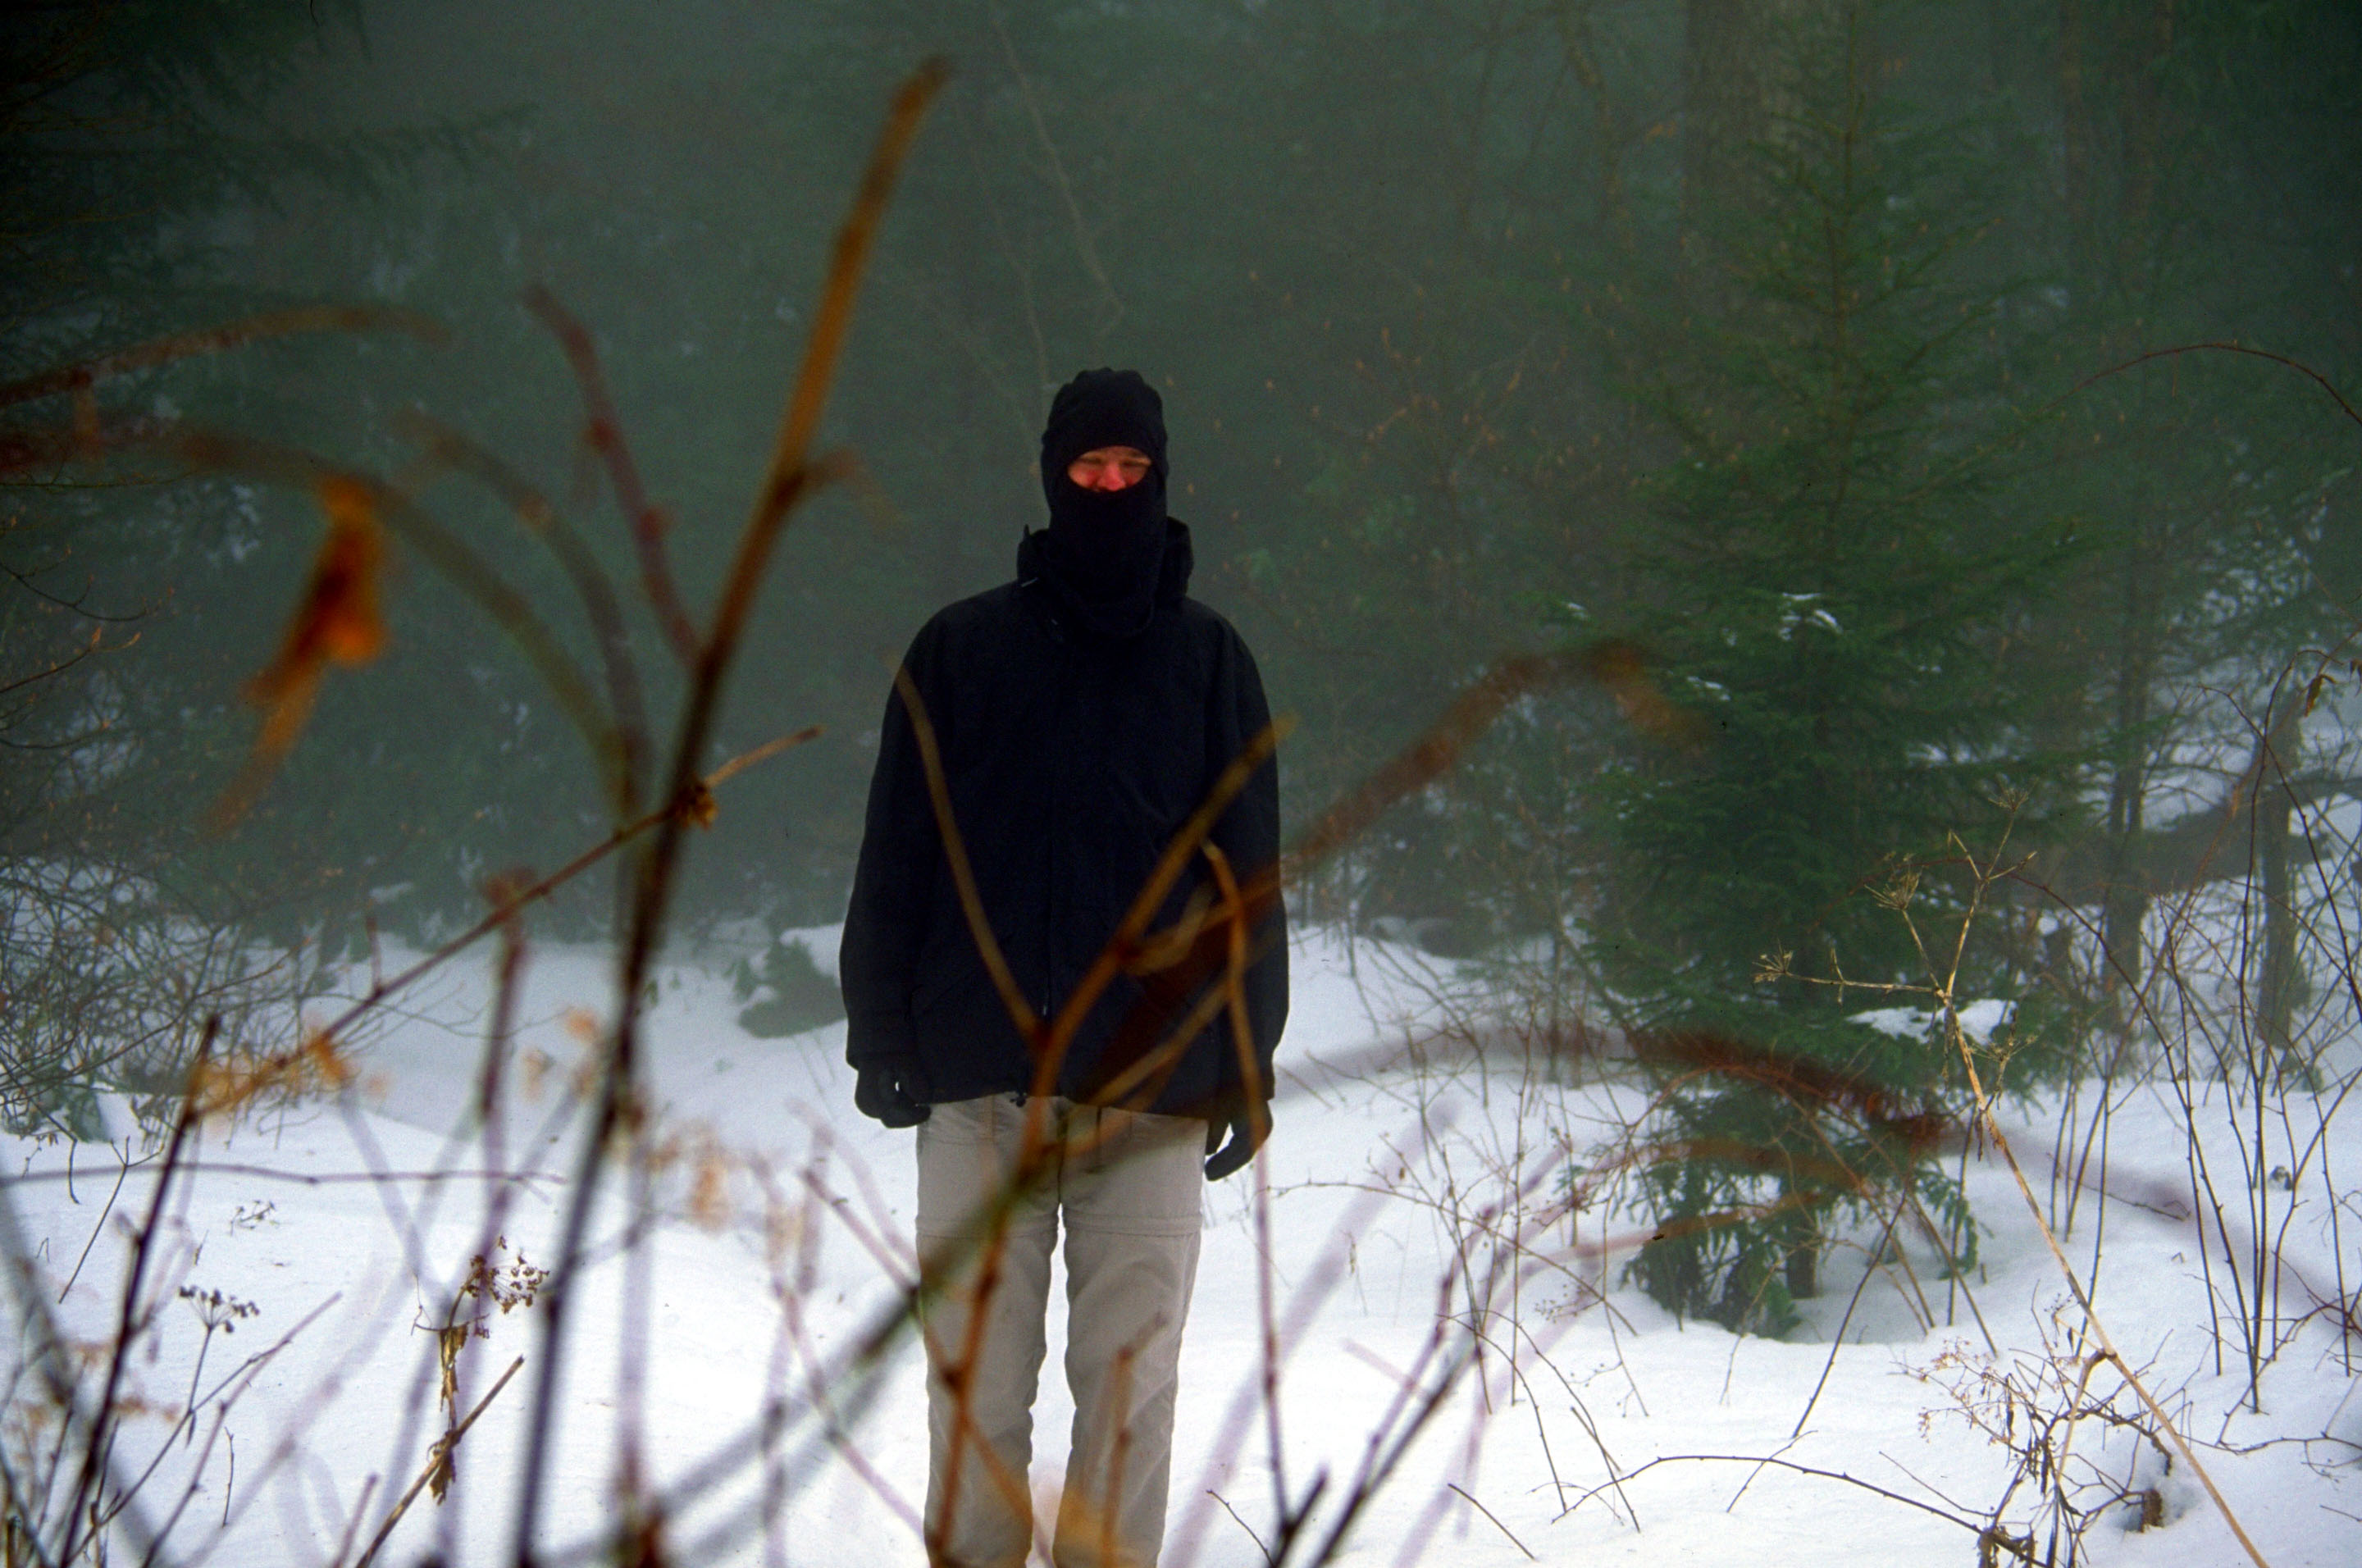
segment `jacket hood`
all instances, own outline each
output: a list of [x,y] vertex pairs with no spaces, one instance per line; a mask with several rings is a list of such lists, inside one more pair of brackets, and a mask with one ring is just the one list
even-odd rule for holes
[[[1106,637],[1134,635],[1153,613],[1163,580],[1163,556],[1167,545],[1165,434],[1160,397],[1135,371],[1102,369],[1080,372],[1056,393],[1043,433],[1039,459],[1049,518],[1038,567],[1042,576],[1057,585],[1070,617]],[[1075,458],[1092,449],[1128,445],[1148,455],[1152,468],[1141,481],[1120,491],[1088,491],[1074,483],[1066,470]]]

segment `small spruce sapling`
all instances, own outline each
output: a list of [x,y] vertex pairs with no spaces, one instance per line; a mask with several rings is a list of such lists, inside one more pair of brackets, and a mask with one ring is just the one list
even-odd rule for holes
[[[1955,152],[1970,129],[1924,127],[1873,88],[1857,39],[1814,63],[1798,109],[1758,149],[1759,199],[1729,205],[1704,238],[1713,281],[1695,286],[1652,385],[1636,392],[1682,453],[1659,469],[1631,555],[1635,592],[1625,616],[1666,701],[1685,711],[1687,745],[1637,743],[1584,787],[1602,869],[1589,946],[1659,1095],[1640,1200],[1657,1226],[1632,1273],[1667,1308],[1749,1331],[1785,1332],[1819,1286],[1840,1218],[1916,1233],[1971,1234],[1959,1190],[1936,1158],[1958,1086],[1934,1042],[1896,1039],[1853,1020],[1860,998],[1796,984],[1763,954],[1797,950],[1818,970],[1878,983],[1916,970],[1900,923],[1865,894],[1907,878],[1923,911],[1960,910],[1963,891],[1944,863],[1947,834],[1992,823],[2007,790],[2043,798],[2070,767],[2019,734],[2003,631],[2059,557],[2049,536],[2009,519],[1985,452],[2014,416],[1979,362],[2006,326],[1968,262],[1990,206]],[[2035,812],[2020,817],[2022,839],[2041,830]]]

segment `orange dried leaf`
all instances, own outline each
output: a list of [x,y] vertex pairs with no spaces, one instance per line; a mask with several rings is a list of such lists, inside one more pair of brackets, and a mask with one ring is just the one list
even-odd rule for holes
[[292,747],[307,722],[327,665],[357,666],[379,657],[387,640],[378,594],[384,561],[383,536],[374,495],[366,485],[347,476],[331,475],[318,483],[317,495],[327,519],[327,529],[302,599],[271,662],[249,682],[245,695],[266,712],[248,767],[216,809],[226,822],[241,814],[270,774]]
[[315,687],[326,663],[357,666],[373,659],[383,650],[385,631],[379,602],[379,581],[384,560],[382,534],[373,496],[364,485],[347,478],[334,475],[320,483],[318,494],[329,525],[304,592],[273,660],[251,683],[248,695],[260,704],[280,704]]
[[233,1115],[260,1099],[281,1103],[338,1091],[354,1080],[355,1067],[328,1033],[318,1031],[293,1051],[277,1054],[236,1053],[199,1065],[189,1090],[199,1116],[211,1118]]
[[307,610],[326,658],[350,667],[373,659],[383,650],[385,631],[379,604],[378,582],[383,561],[382,534],[374,498],[364,485],[344,477],[331,477],[320,486],[320,498],[330,525],[307,597]]
[[302,1050],[306,1070],[318,1086],[330,1089],[340,1088],[352,1080],[356,1069],[327,1032],[320,1032],[313,1034]]
[[729,1222],[732,1211],[729,1190],[730,1167],[724,1150],[710,1140],[701,1147],[689,1201],[690,1213],[694,1222],[706,1231],[717,1231]]
[[1683,746],[1698,745],[1705,737],[1705,723],[1699,716],[1670,701],[1650,675],[1645,656],[1637,646],[1620,639],[1605,639],[1582,651],[1584,671],[1607,690],[1626,721],[1658,740]]

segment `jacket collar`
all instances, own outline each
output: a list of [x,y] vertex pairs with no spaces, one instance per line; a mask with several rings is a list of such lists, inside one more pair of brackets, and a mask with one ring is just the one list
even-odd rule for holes
[[[1179,602],[1186,595],[1194,569],[1194,553],[1188,526],[1176,519],[1167,518],[1167,541],[1163,555],[1153,605],[1158,609]],[[1045,536],[1029,528],[1021,537],[1017,559],[1017,585],[1023,590],[1039,590],[1043,600],[1054,607],[1054,618],[1062,629],[1073,622],[1053,581],[1045,576]]]

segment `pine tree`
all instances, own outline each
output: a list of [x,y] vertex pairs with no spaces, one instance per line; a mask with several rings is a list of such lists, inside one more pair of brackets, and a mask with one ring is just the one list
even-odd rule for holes
[[1698,212],[1681,325],[1662,338],[1694,350],[1638,391],[1682,453],[1658,472],[1633,558],[1638,602],[1629,624],[1687,738],[1630,756],[1587,786],[1604,867],[1591,947],[1660,1088],[1663,1135],[1641,1181],[1661,1229],[1633,1266],[1664,1305],[1739,1328],[1783,1332],[1817,1286],[1821,1260],[1840,1213],[1920,1229],[1912,1206],[1965,1238],[1959,1198],[1929,1157],[1946,1112],[1946,1059],[1931,1043],[1883,1034],[1849,1016],[1872,1005],[1860,992],[1765,977],[1767,963],[1878,983],[1922,977],[1905,925],[1873,894],[1912,878],[1923,923],[1959,911],[1946,835],[1989,843],[2012,795],[2041,803],[2066,769],[2017,732],[2001,634],[2057,555],[2050,540],[2005,518],[1986,452],[2012,418],[1981,358],[2004,329],[1973,253],[1991,196],[1968,183],[1970,127],[1927,127],[1872,89],[1855,17],[1801,43],[1798,86],[1755,149],[1754,178],[1739,198]]

